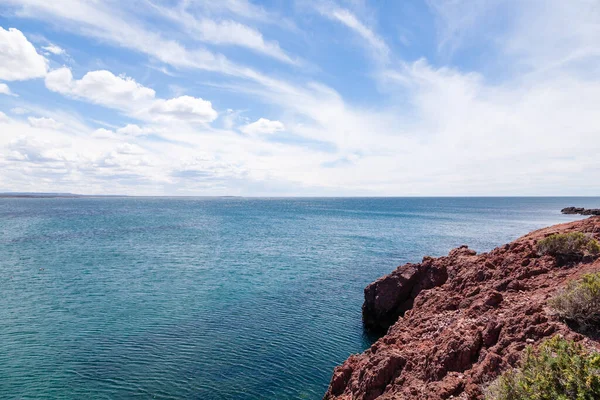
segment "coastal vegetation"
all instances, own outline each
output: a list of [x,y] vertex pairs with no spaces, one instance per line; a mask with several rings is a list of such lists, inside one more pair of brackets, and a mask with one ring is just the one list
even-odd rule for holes
[[[525,351],[519,368],[506,371],[488,388],[486,400],[571,400],[590,400],[600,398],[600,354],[596,352],[589,352],[580,344],[557,335],[545,341],[536,349],[529,345]],[[581,279],[569,282],[566,288],[549,300],[548,304],[561,318],[576,323],[580,328],[590,329],[600,326],[600,272],[583,275]],[[544,244],[547,254],[560,255],[586,252],[595,255],[598,242],[581,234],[570,234],[548,236]]]
[[600,398],[600,376],[597,372],[600,368],[600,354],[587,351],[581,344],[565,339],[558,334],[552,338],[545,341],[535,350],[532,346],[528,346],[522,358],[520,368],[507,371],[498,378],[488,389],[486,400],[591,400]]
[[585,275],[579,280],[573,281],[568,284],[566,288],[549,301],[549,304],[559,316],[567,320],[575,322],[580,326],[584,328],[589,328],[595,326],[600,326],[600,272]]
[[600,243],[592,237],[580,232],[568,232],[570,233],[554,234],[538,241],[537,246],[538,253],[545,256],[546,254],[557,257],[571,257],[580,258],[586,255],[596,256],[600,254]]

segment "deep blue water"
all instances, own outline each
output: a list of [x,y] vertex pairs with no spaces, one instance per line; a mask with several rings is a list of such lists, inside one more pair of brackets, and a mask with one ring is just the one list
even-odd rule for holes
[[318,199],[86,198],[82,199],[1,199],[0,207],[0,397],[8,399],[50,398],[163,399],[320,399],[326,389],[333,368],[351,354],[362,351],[370,344],[361,327],[361,305],[364,286],[404,262],[421,260],[423,255],[444,255],[452,248],[465,243],[482,252],[546,225],[578,219],[558,212],[564,206],[600,207],[600,198],[444,198]]

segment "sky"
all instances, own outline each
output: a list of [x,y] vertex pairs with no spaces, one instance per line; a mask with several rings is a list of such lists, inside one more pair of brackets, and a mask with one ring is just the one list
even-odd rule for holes
[[600,195],[600,0],[151,0],[0,0],[0,192],[66,192],[87,194],[162,195],[317,196],[441,196]]

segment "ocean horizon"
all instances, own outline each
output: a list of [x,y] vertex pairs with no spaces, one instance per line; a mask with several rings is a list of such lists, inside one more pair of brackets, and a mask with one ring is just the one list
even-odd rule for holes
[[368,349],[374,338],[363,331],[361,316],[364,286],[406,262],[418,262],[425,256],[441,256],[463,244],[481,253],[541,227],[585,217],[559,213],[566,206],[593,208],[600,204],[600,197],[145,197],[91,197],[69,198],[0,198],[0,279],[1,283],[0,312],[0,393],[7,399],[62,398],[118,399],[141,398],[174,399],[320,399],[326,391],[334,367],[351,355]]

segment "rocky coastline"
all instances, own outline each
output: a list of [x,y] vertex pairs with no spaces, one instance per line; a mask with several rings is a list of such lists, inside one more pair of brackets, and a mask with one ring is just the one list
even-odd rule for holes
[[591,348],[600,349],[600,341],[574,330],[554,315],[547,305],[547,301],[568,282],[584,274],[600,271],[600,259],[582,259],[560,266],[556,259],[548,255],[540,256],[535,249],[537,241],[555,233],[582,232],[600,239],[600,217],[591,217],[583,220],[554,226],[536,231],[487,253],[478,254],[465,245],[453,250],[446,256],[437,258],[426,257],[418,264],[405,264],[366,287],[363,314],[365,328],[384,335],[363,353],[350,356],[342,365],[336,367],[324,400],[416,399],[483,399],[485,387],[505,370],[516,366],[525,347],[538,344],[544,339],[558,334]]

